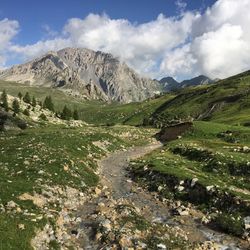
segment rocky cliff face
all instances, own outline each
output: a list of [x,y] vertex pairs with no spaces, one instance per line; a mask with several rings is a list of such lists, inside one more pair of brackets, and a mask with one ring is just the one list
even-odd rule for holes
[[24,64],[16,66],[0,72],[0,79],[40,86],[53,87],[59,88],[74,95],[79,95],[88,99],[100,99],[108,101],[130,102],[135,101],[140,101],[153,96],[159,92],[161,88],[159,83],[150,79],[140,77],[136,72],[110,54],[105,53],[98,51],[96,52],[88,49],[66,48],[57,52],[50,52],[39,58]]

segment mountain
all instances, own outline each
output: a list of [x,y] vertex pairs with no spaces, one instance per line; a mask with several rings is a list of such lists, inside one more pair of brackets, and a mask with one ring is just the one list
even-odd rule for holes
[[214,81],[207,77],[208,76],[201,75],[199,76],[198,76],[188,80],[185,80],[181,82],[176,81],[174,78],[170,77],[165,77],[163,78],[159,81],[160,83],[163,87],[165,91],[175,91],[179,89],[191,86],[195,86],[200,85],[213,83]]
[[22,83],[27,83],[34,86],[43,86],[57,88],[75,96],[80,96],[87,99],[99,99],[107,101],[116,101],[126,103],[136,101],[141,101],[147,98],[151,97],[160,92],[161,88],[159,83],[150,79],[141,77],[133,70],[110,54],[105,53],[98,51],[97,52],[88,49],[72,48],[67,48],[54,52],[49,52],[41,57],[24,64],[18,65],[6,70],[0,72],[0,79]]
[[180,83],[181,87],[184,88],[182,87],[195,86],[200,85],[213,83],[214,81],[207,77],[208,76],[201,75],[196,77],[195,77],[189,80],[185,80]]
[[250,122],[250,116],[249,118],[250,110],[250,71],[246,71],[246,72],[230,77],[226,79],[220,80],[214,84],[202,85],[189,88],[184,88],[177,92],[176,96],[168,100],[156,109],[150,118],[151,123],[158,125],[165,125],[176,120],[188,120],[192,119],[199,120],[208,120],[230,124],[238,125],[239,124],[249,126]]
[[170,76],[166,77],[163,78],[159,81],[163,87],[165,91],[172,91],[176,89],[180,88],[180,83],[176,81],[173,77],[168,77]]

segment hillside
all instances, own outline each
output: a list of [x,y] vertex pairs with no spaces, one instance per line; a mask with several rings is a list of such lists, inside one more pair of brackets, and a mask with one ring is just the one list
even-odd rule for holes
[[79,97],[83,99],[92,99],[108,101],[116,101],[124,103],[143,100],[153,96],[161,91],[159,83],[150,79],[141,77],[124,63],[119,61],[118,59],[109,54],[98,51],[96,52],[88,49],[72,48],[66,48],[56,52],[52,51],[42,56],[24,64],[18,65],[6,70],[0,72],[0,79],[28,84],[34,86],[43,86],[62,90],[71,95]]
[[176,120],[180,119],[184,120],[188,119],[205,120],[209,120],[219,122],[225,122],[231,124],[248,124],[250,121],[249,112],[250,114],[250,70],[241,74],[219,81],[212,85],[207,85],[188,88],[179,91],[174,98],[166,102],[157,109],[151,117],[151,123],[162,124],[167,123],[172,120]]
[[176,81],[173,77],[165,77],[163,78],[159,81],[162,86],[163,86],[164,90],[168,92],[171,91],[176,91],[186,87],[202,85],[206,84],[210,84],[214,82],[215,82],[208,77],[203,75],[202,75],[186,80],[184,80],[181,82]]
[[121,104],[117,102],[110,104],[102,101],[94,100],[83,100],[80,98],[70,96],[59,90],[54,88],[52,89],[46,87],[40,86],[30,86],[26,84],[19,85],[19,83],[4,81],[0,81],[0,92],[5,89],[7,93],[16,97],[20,91],[23,95],[28,91],[32,96],[36,96],[38,100],[43,101],[45,97],[50,95],[52,96],[56,111],[59,112],[62,110],[65,104],[72,109],[77,109],[79,112],[80,119],[84,120],[85,122],[98,125],[113,124],[120,124],[124,123],[128,125],[142,125],[145,118],[149,118],[152,113],[160,106],[165,102],[173,97],[173,95],[169,94],[156,98],[149,99],[142,102],[137,102],[126,104]]
[[215,82],[208,77],[203,75],[200,75],[191,79],[182,81],[180,84],[180,85],[183,89],[185,87],[194,86],[208,84]]

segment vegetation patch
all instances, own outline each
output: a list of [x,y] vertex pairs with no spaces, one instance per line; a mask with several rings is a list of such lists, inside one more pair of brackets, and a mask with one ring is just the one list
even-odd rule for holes
[[[194,122],[194,128],[179,139],[168,143],[161,149],[131,163],[130,168],[132,178],[143,185],[151,191],[156,191],[162,196],[169,199],[178,199],[191,202],[207,212],[213,213],[218,210],[225,214],[229,211],[233,214],[238,213],[242,218],[249,215],[250,211],[250,186],[248,181],[250,164],[249,154],[244,152],[243,147],[246,151],[250,144],[249,135],[250,131],[246,128],[223,125],[209,122]],[[237,133],[241,143],[234,144],[227,142],[222,138],[218,138],[218,133],[224,132],[228,128]],[[244,232],[244,225],[235,223],[241,227],[241,232]],[[239,236],[239,233],[235,231],[229,232]]]

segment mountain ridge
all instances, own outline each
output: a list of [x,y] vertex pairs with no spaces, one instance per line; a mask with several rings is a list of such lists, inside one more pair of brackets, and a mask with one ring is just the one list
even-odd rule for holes
[[191,86],[196,86],[206,84],[210,84],[215,82],[215,81],[204,75],[200,75],[190,79],[184,80],[180,82],[176,81],[173,77],[167,76],[169,77],[165,77],[158,81],[160,82],[160,83],[163,87],[165,91],[175,91],[179,89]]
[[11,67],[10,69],[0,71],[0,79],[22,83],[27,83],[31,85],[58,88],[70,94],[77,96],[81,96],[86,99],[100,99],[106,101],[116,101],[126,103],[144,100],[153,96],[161,91],[161,85],[156,81],[142,77],[124,63],[110,54],[99,51],[95,51],[87,49],[73,48],[65,48],[56,52],[51,51],[40,57],[23,64]]

